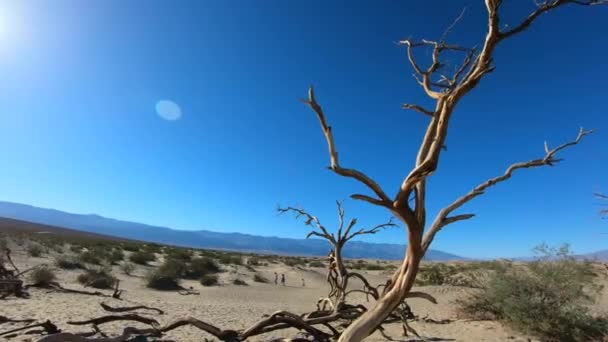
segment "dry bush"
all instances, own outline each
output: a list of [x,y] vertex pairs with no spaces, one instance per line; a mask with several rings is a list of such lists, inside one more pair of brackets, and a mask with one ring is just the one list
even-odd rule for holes
[[255,275],[254,273],[253,279],[255,282],[264,283],[269,283],[269,280],[267,278],[260,274],[256,273]]
[[223,255],[218,256],[218,260],[221,264],[228,265],[243,265],[242,257],[238,255],[223,254]]
[[311,267],[320,268],[324,268],[325,266],[325,264],[323,262],[319,261],[312,261],[308,263],[308,266]]
[[114,265],[118,265],[118,263],[124,260],[124,253],[122,249],[118,248],[114,248],[111,253],[107,255],[105,259],[111,264]]
[[171,248],[166,251],[167,258],[175,259],[185,261],[190,261],[192,258],[193,254],[192,250],[176,248]]
[[238,278],[237,278],[233,280],[233,284],[235,285],[242,286],[247,286],[248,284],[244,281]]
[[208,275],[203,275],[200,279],[200,281],[201,285],[206,286],[214,286],[219,284],[218,276],[213,274],[206,274]]
[[120,265],[120,270],[126,275],[132,275],[136,268],[135,264],[129,262],[125,262]]
[[29,257],[41,257],[44,252],[44,250],[42,246],[36,243],[31,243],[27,246],[26,251]]
[[56,281],[56,277],[55,273],[52,269],[42,266],[44,267],[40,267],[33,269],[29,275],[29,279],[32,284],[36,286],[45,287],[49,286],[52,283]]
[[81,263],[96,265],[101,265],[103,259],[104,259],[105,255],[97,250],[87,250],[89,251],[84,251],[79,254],[78,258]]
[[213,259],[206,257],[202,257],[198,258],[194,258],[187,266],[185,272],[185,277],[191,279],[198,279],[205,275],[218,273],[222,270]]
[[252,266],[260,266],[261,264],[259,258],[255,257],[256,256],[252,256],[247,259],[247,265]]
[[187,270],[187,265],[184,261],[172,259],[168,259],[160,266],[155,270],[151,271],[147,276],[147,285],[148,287],[160,290],[177,290],[181,288],[179,285],[179,281],[185,274]]
[[135,252],[129,256],[129,260],[134,263],[136,264],[143,265],[147,265],[148,263],[156,260],[156,256],[153,253],[144,251],[139,251],[141,252]]
[[545,339],[563,341],[592,341],[608,335],[608,319],[604,317],[595,317],[590,314],[588,305],[593,303],[601,288],[594,283],[595,274],[590,264],[575,260],[570,254],[567,246],[551,250],[544,245],[537,249],[543,256],[525,267],[505,263],[495,271],[484,288],[467,300],[460,302],[461,310],[473,318],[498,319],[523,332],[536,335]]
[[83,263],[77,258],[73,256],[60,256],[55,259],[55,265],[60,268],[63,269],[69,270],[78,269],[85,269],[85,267]]
[[90,268],[85,270],[85,273],[81,274],[77,277],[77,281],[81,284],[86,287],[91,287],[101,289],[112,289],[117,279],[111,274],[111,269],[108,267],[99,267],[97,268]]

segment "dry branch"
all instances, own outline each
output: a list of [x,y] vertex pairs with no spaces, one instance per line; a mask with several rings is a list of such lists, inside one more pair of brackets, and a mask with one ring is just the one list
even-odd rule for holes
[[154,307],[150,307],[142,305],[135,306],[129,307],[121,307],[115,308],[108,305],[104,303],[100,303],[100,305],[105,311],[112,312],[125,312],[139,310],[145,310],[154,311],[163,316],[164,312],[164,311],[160,309]]
[[471,200],[485,193],[487,189],[512,177],[513,172],[520,169],[533,168],[544,166],[552,166],[563,159],[554,158],[557,153],[569,147],[575,146],[586,136],[593,133],[593,130],[586,131],[581,128],[576,138],[569,142],[560,145],[550,150],[545,142],[545,155],[541,158],[517,163],[510,165],[502,175],[490,179],[482,183],[466,194],[456,200],[451,204],[440,211],[423,238],[422,246],[424,251],[426,252],[433,240],[435,235],[444,227],[451,223],[472,218],[475,214],[468,214],[449,216],[452,212]]

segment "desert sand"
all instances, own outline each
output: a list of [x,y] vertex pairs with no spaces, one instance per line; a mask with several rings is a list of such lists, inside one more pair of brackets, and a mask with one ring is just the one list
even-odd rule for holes
[[[242,266],[223,266],[227,270],[220,275],[221,286],[205,287],[194,281],[182,280],[182,285],[199,291],[200,295],[181,295],[176,292],[146,289],[143,277],[152,266],[140,266],[132,276],[123,275],[115,265],[113,272],[121,281],[120,286],[124,291],[122,300],[84,295],[58,293],[43,289],[31,288],[29,299],[9,298],[1,302],[0,315],[18,319],[31,318],[42,321],[49,319],[62,328],[72,332],[87,331],[88,327],[74,327],[65,323],[72,320],[84,320],[109,314],[99,306],[102,302],[114,307],[140,305],[156,307],[165,311],[164,315],[150,315],[163,324],[185,317],[194,317],[225,329],[241,329],[249,327],[265,315],[280,310],[286,310],[297,313],[314,311],[316,301],[327,294],[328,286],[325,280],[325,268],[291,267],[281,264],[271,265],[256,267],[257,272],[269,279],[271,283],[256,283],[251,280],[253,273]],[[417,321],[410,324],[420,334],[421,338],[401,336],[401,327],[397,324],[387,326],[387,332],[399,341],[528,341],[528,337],[519,335],[497,322],[459,319],[453,301],[466,295],[470,289],[454,286],[426,286],[415,289],[424,291],[436,297],[439,303],[435,305],[419,298],[408,300],[415,314],[421,317],[427,317],[437,321],[452,320],[447,325]],[[212,336],[191,327],[184,327],[168,332],[165,339],[180,341],[201,341],[205,338],[215,340]],[[15,263],[22,269],[42,264],[53,265],[52,257],[32,258],[17,247],[13,253]],[[75,289],[85,289],[75,280],[80,271],[69,271],[57,269],[58,280],[63,286]],[[252,338],[253,341],[269,340],[274,337],[295,336],[296,330],[284,330]],[[116,322],[103,325],[103,331],[110,335],[119,335],[127,322]],[[387,274],[380,271],[364,271],[371,283],[380,283],[385,281]],[[286,275],[286,286],[274,285],[274,272]],[[230,282],[237,277],[247,281],[248,286],[237,286]],[[38,337],[19,337],[11,339],[15,341],[36,341]],[[366,340],[372,341],[385,341],[377,332]],[[608,296],[604,295],[597,307],[608,304]],[[351,300],[366,303],[362,294],[359,298],[354,295]],[[3,331],[13,326],[7,323],[2,326]],[[353,281],[353,287],[362,285]],[[306,287],[302,287],[302,277]],[[129,325],[138,326],[137,322]]]

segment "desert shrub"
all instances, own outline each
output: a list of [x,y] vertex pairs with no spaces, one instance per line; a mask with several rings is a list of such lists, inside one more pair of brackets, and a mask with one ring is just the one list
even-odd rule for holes
[[111,264],[116,265],[121,261],[124,259],[124,253],[122,249],[114,248],[110,254],[106,256],[106,260],[111,263]]
[[507,264],[495,271],[484,288],[469,299],[460,303],[463,312],[477,318],[489,318],[501,320],[515,328],[529,334],[533,334],[549,340],[570,341],[586,341],[599,340],[608,333],[608,319],[601,317],[593,317],[588,308],[601,288],[593,283],[593,272],[589,264],[576,261],[570,254],[567,245],[557,249],[550,249],[543,245],[536,249],[543,256],[525,267],[512,266]]
[[366,264],[364,268],[364,269],[374,271],[380,270],[384,270],[388,267],[378,264]]
[[96,265],[101,265],[102,261],[103,258],[104,260],[104,255],[95,250],[88,250],[90,251],[85,251],[80,253],[78,257],[81,263],[91,264]]
[[238,278],[237,278],[233,280],[233,284],[235,285],[242,286],[247,286],[248,284],[244,281]]
[[235,255],[224,254],[219,256],[218,255],[218,260],[221,264],[230,265],[241,265],[243,264],[241,256]]
[[284,264],[291,267],[301,265],[301,266],[305,266],[306,264],[307,263],[303,260],[299,258],[285,258],[284,260]]
[[158,254],[162,253],[162,246],[158,244],[150,243],[152,244],[145,244],[143,248],[144,251],[150,253],[156,253]]
[[443,285],[449,283],[449,278],[455,271],[449,266],[445,264],[441,263],[433,263],[428,266],[424,267],[420,269],[417,279],[420,285]]
[[163,290],[168,291],[173,290],[177,290],[181,289],[179,282],[179,277],[177,273],[173,270],[166,268],[160,267],[157,269],[152,271],[147,275],[146,279],[147,283],[147,287],[159,290]]
[[55,265],[60,268],[63,269],[69,270],[78,269],[83,269],[85,268],[83,264],[78,258],[71,256],[60,256],[55,259]]
[[38,244],[34,243],[30,243],[27,247],[26,251],[29,257],[39,257],[43,254],[44,250],[43,247]]
[[76,254],[79,254],[82,250],[82,246],[75,244],[71,244],[69,248],[70,251]]
[[158,270],[161,274],[170,276],[175,278],[179,278],[183,277],[186,273],[188,266],[185,261],[174,259],[167,259],[159,266]]
[[126,275],[132,275],[136,268],[135,264],[129,262],[125,262],[120,265],[120,270]]
[[214,286],[218,284],[219,283],[218,276],[213,274],[206,274],[208,275],[203,275],[200,279],[200,283],[204,286]]
[[192,259],[193,253],[191,250],[185,249],[171,249],[166,252],[168,258],[176,259],[178,260],[189,261]]
[[319,261],[312,261],[310,262],[309,262],[308,266],[311,267],[321,268],[325,267],[325,264],[323,262]]
[[56,280],[56,276],[53,270],[47,267],[38,267],[31,271],[29,278],[32,284],[38,286],[45,287],[51,285]]
[[96,268],[90,268],[85,270],[85,272],[77,277],[77,281],[84,286],[88,287],[92,287],[102,289],[106,289],[113,288],[116,281],[116,277],[112,276],[111,271],[109,267],[98,267]]
[[123,250],[131,252],[140,252],[140,247],[136,245],[132,244],[125,244],[122,246]]
[[254,256],[247,258],[247,265],[254,266],[260,266],[260,260],[256,257],[252,257]]
[[198,258],[194,258],[187,267],[185,273],[185,277],[191,279],[197,279],[205,275],[218,273],[222,270],[213,259],[206,257],[202,257]]
[[254,273],[253,279],[255,282],[264,283],[269,283],[269,280],[267,278],[260,274],[256,273],[255,275]]
[[149,262],[155,261],[156,259],[155,255],[153,253],[141,251],[142,252],[135,252],[129,256],[129,260],[132,262],[136,264],[145,265]]

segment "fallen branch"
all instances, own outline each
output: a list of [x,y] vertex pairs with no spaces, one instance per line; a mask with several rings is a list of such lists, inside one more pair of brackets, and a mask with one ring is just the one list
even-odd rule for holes
[[42,323],[38,323],[18,328],[13,329],[0,333],[0,336],[8,336],[13,333],[38,327],[42,327],[47,334],[56,334],[60,332],[62,332],[49,320],[46,321]]
[[160,309],[152,307],[141,305],[130,307],[124,307],[114,308],[104,303],[100,303],[100,305],[105,311],[112,312],[125,312],[139,310],[141,309],[145,310],[156,311],[158,314],[163,315],[164,311]]

